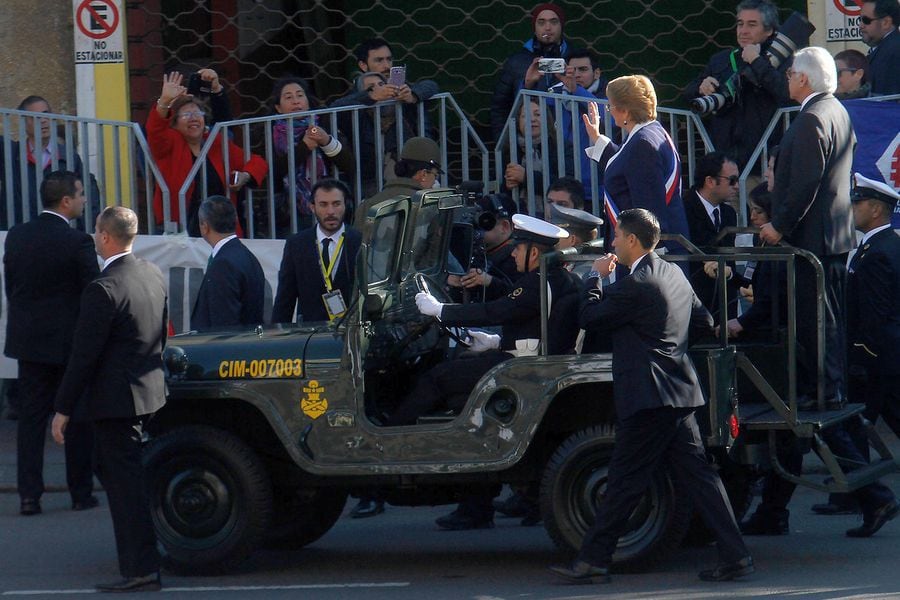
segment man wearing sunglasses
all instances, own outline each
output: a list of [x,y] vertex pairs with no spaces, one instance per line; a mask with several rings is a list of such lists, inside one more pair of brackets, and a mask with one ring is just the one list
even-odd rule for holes
[[869,65],[868,75],[873,95],[900,94],[900,35],[897,31],[900,20],[900,3],[896,0],[865,0],[861,7],[860,31],[862,39],[870,48],[868,55]]
[[[728,204],[737,198],[739,174],[737,164],[722,152],[713,152],[698,159],[695,169],[693,186],[683,198],[692,243],[700,247],[734,246],[734,235],[730,234],[717,241],[717,237],[723,228],[737,226],[736,210]],[[698,297],[719,323],[718,265],[714,260],[702,263],[692,263],[690,281]],[[728,280],[728,300],[738,299],[738,282],[734,276],[732,266],[726,266],[725,275]],[[736,302],[729,302],[728,309],[729,318],[736,317]]]

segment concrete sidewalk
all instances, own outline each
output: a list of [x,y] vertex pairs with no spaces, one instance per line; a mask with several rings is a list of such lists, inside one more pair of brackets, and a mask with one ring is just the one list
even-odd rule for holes
[[[16,463],[16,422],[2,417],[0,421],[0,493],[17,493]],[[67,492],[64,449],[53,441],[48,431],[45,447],[44,480],[47,492]],[[895,457],[900,457],[900,441],[881,421],[876,428]],[[804,473],[827,474],[825,467],[814,453],[810,452],[804,458]],[[894,488],[891,480],[895,479],[896,473],[884,483]],[[95,490],[101,489],[95,477]]]

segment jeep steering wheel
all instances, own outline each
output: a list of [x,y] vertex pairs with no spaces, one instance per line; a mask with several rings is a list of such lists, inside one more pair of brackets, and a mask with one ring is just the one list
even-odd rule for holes
[[[442,287],[438,285],[426,275],[418,272],[414,277],[416,283],[417,289],[421,292],[429,293],[441,303],[450,303],[452,300]],[[462,336],[453,331],[438,319],[433,317],[434,324],[445,334],[463,347],[468,348],[471,344],[464,338],[468,336]]]

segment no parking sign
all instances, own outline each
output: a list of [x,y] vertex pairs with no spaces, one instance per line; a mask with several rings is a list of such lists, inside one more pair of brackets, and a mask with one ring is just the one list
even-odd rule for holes
[[826,41],[831,42],[856,41],[861,40],[859,28],[860,17],[863,0],[827,0],[826,5],[826,14],[827,36]]
[[122,19],[121,0],[77,0],[73,2],[74,10],[75,36],[75,64],[124,63],[124,37],[122,33]]

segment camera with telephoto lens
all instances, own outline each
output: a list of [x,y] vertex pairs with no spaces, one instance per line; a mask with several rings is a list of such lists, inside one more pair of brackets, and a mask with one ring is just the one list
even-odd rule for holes
[[[807,42],[810,35],[815,31],[815,27],[800,13],[794,12],[767,42],[762,46],[761,53],[776,70],[792,56],[797,49],[803,47]],[[730,105],[738,96],[740,92],[740,76],[742,71],[750,69],[748,64],[741,71],[733,73],[719,88],[717,92],[713,94],[696,98],[691,101],[690,106],[692,111],[702,116],[716,112]]]

